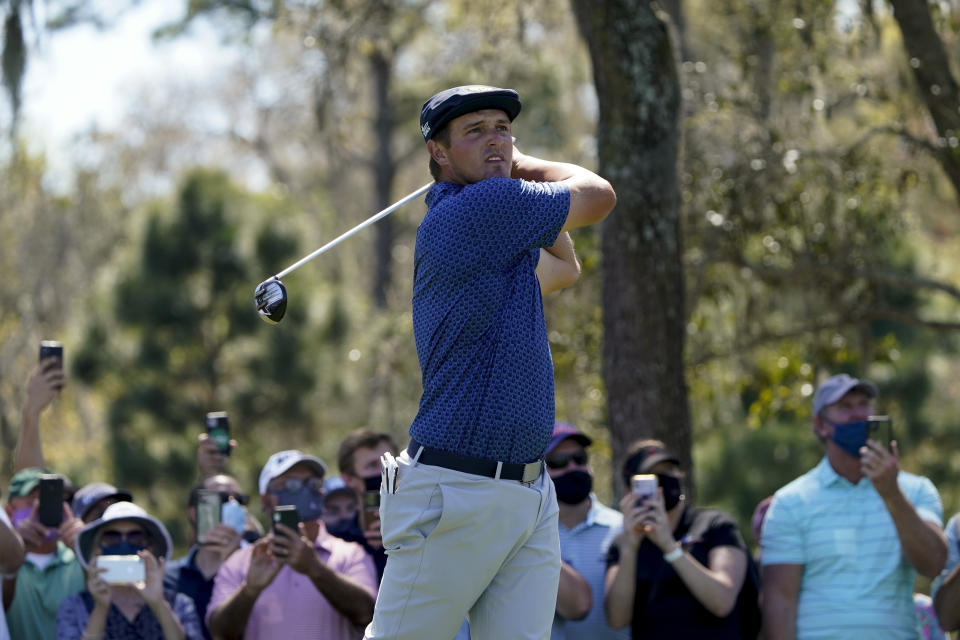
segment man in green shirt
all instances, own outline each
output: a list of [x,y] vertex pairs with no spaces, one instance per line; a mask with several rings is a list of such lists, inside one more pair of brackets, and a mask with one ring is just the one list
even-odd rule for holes
[[17,572],[3,577],[3,595],[11,638],[53,640],[55,636],[55,619],[60,603],[67,597],[85,590],[85,576],[72,548],[76,536],[83,523],[75,518],[65,502],[62,524],[57,528],[46,528],[37,521],[37,508],[40,476],[45,473],[43,469],[32,467],[18,471],[12,478],[5,507],[14,527],[23,539],[26,551],[25,561]]

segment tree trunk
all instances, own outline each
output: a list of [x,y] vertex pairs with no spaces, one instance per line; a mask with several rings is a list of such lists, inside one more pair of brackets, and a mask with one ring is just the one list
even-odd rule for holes
[[599,173],[610,180],[618,195],[618,206],[602,226],[604,342],[603,372],[607,394],[615,475],[618,479],[626,445],[641,437],[662,439],[678,457],[692,484],[691,435],[683,356],[685,326],[682,245],[678,212],[677,160],[679,144],[680,91],[677,66],[667,26],[651,7],[650,0],[612,0],[598,4],[590,0],[571,0],[580,28],[589,46],[599,102]]
[[[392,150],[393,122],[392,105],[389,94],[392,81],[392,59],[384,55],[378,50],[370,56],[369,61],[371,69],[375,102],[375,132],[378,147],[373,163],[374,178],[377,207],[370,215],[385,208],[391,204],[391,191],[396,169],[393,158]],[[372,297],[377,308],[382,309],[386,307],[386,299],[391,279],[391,253],[394,242],[395,231],[392,218],[388,216],[375,223],[375,273],[372,288]]]
[[960,200],[960,116],[960,92],[956,78],[952,75],[949,59],[945,48],[933,24],[928,3],[924,0],[891,0],[895,18],[900,28],[907,53],[920,96],[927,107],[936,129],[938,154],[937,158],[951,183],[959,202]]

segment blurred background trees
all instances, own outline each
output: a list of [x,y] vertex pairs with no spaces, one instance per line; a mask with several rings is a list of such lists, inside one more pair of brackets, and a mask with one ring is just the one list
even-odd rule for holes
[[[645,2],[407,0],[380,2],[184,2],[182,21],[157,27],[160,39],[189,38],[197,24],[213,25],[241,55],[232,70],[207,85],[131,85],[127,119],[113,130],[89,130],[64,151],[73,160],[70,180],[52,180],[44,151],[31,147],[28,129],[0,142],[0,404],[1,476],[8,479],[24,384],[41,338],[63,339],[72,382],[43,423],[48,460],[79,483],[104,478],[129,487],[174,526],[191,482],[195,442],[207,410],[227,410],[240,444],[230,468],[252,492],[260,465],[273,450],[306,447],[332,463],[340,437],[363,424],[404,438],[421,391],[409,310],[413,242],[424,204],[414,203],[286,279],[291,301],[285,322],[273,328],[257,320],[251,298],[256,283],[430,179],[416,119],[422,102],[440,87],[476,82],[516,87],[525,104],[514,130],[523,151],[598,167],[620,192],[620,205],[606,227],[573,234],[585,271],[577,286],[545,300],[557,379],[557,415],[596,436],[594,470],[610,477],[597,488],[606,501],[615,493],[612,444],[647,435],[661,436],[694,462],[698,502],[722,505],[746,523],[756,502],[817,462],[821,450],[809,430],[811,395],[821,377],[842,370],[876,380],[904,452],[903,467],[929,475],[941,490],[948,513],[960,507],[952,432],[960,411],[958,197],[952,175],[957,150],[956,87],[960,7],[954,2],[927,3],[924,49],[916,51],[917,15],[908,23],[899,2],[711,0],[670,1],[659,15]],[[42,4],[58,16],[56,3],[12,1],[0,5],[5,24]],[[0,121],[10,129],[12,98]]]

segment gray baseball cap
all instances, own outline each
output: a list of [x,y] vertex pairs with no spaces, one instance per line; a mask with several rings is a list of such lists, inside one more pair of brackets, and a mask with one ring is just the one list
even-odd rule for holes
[[877,397],[878,391],[875,385],[871,381],[854,378],[845,373],[832,376],[821,384],[814,395],[813,410],[815,415],[819,415],[824,408],[839,401],[850,391],[857,390],[873,398]]

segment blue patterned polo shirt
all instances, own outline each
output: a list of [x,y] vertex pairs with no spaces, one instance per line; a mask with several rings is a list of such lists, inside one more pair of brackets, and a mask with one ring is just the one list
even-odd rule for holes
[[540,249],[554,245],[568,214],[570,198],[567,186],[557,182],[539,183],[507,178],[490,178],[467,186],[442,182],[432,187],[426,198],[428,210],[417,231],[412,308],[415,339],[422,376],[423,394],[409,434],[423,445],[465,455],[511,462],[528,462],[541,457],[551,435],[554,421],[554,390],[553,367],[546,332],[541,295],[535,271]]

